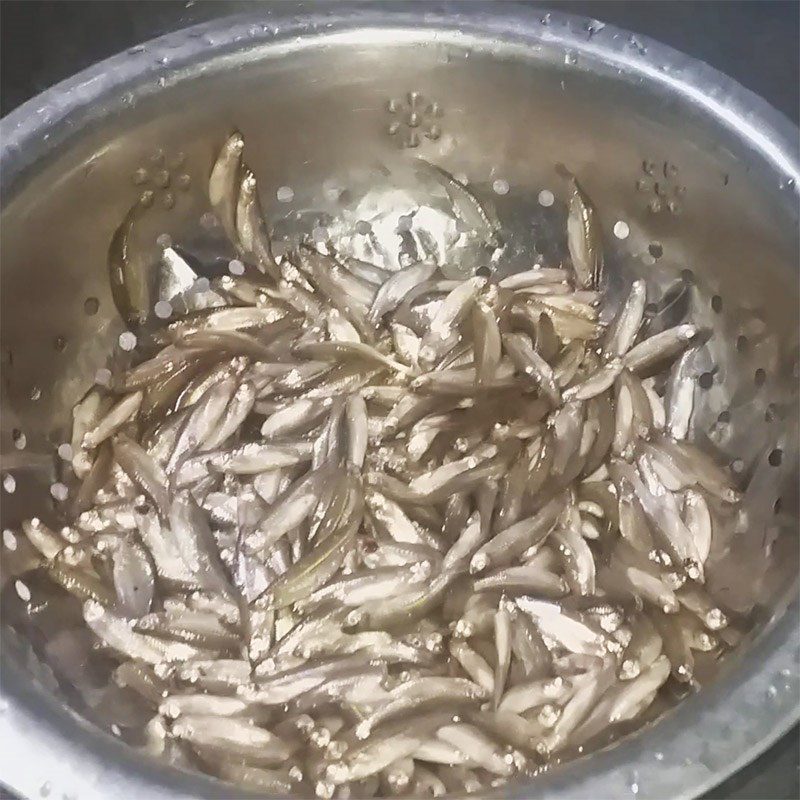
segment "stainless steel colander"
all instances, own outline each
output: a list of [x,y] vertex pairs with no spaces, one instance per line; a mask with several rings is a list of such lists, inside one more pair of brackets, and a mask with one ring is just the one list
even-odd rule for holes
[[[144,189],[155,198],[137,235],[155,254],[162,234],[201,252],[217,246],[217,233],[207,225],[206,179],[215,151],[233,124],[242,130],[278,240],[311,234],[321,221],[385,219],[432,206],[412,162],[422,156],[466,177],[478,195],[491,199],[513,244],[511,266],[525,267],[536,252],[556,256],[567,189],[554,166],[561,162],[578,175],[597,207],[607,235],[612,294],[640,275],[661,288],[652,308],[665,320],[688,309],[708,329],[693,425],[695,438],[716,446],[746,489],[745,524],[709,581],[728,608],[743,615],[753,632],[698,694],[646,730],[514,791],[546,797],[691,797],[724,777],[784,732],[798,717],[797,489],[798,273],[797,130],[760,100],[709,68],[665,48],[593,21],[472,4],[408,9],[331,6],[299,16],[232,18],[164,37],[103,62],[29,102],[2,121],[2,511],[4,576],[14,573],[14,533],[22,519],[57,507],[67,478],[58,446],[69,440],[70,409],[94,381],[102,381],[124,330],[109,289],[106,255],[113,230]],[[68,680],[43,663],[44,643],[54,632],[38,626],[5,577],[0,780],[28,797],[99,798],[130,792],[142,797],[227,796],[222,783],[152,763],[74,714]],[[448,220],[430,212],[431,234]]]

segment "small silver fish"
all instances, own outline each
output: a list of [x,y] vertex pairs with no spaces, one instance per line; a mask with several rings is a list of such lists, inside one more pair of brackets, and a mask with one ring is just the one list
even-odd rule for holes
[[418,264],[407,267],[394,274],[380,286],[368,314],[368,318],[373,324],[377,324],[388,312],[392,311],[400,305],[411,290],[432,277],[437,268],[436,262],[424,261]]
[[611,358],[624,356],[632,346],[640,329],[643,318],[647,299],[646,284],[644,280],[638,279],[631,284],[630,292],[626,300],[619,310],[617,315],[605,334],[604,351]]
[[603,276],[603,245],[601,227],[597,214],[590,200],[578,183],[574,176],[571,176],[571,191],[567,224],[567,241],[572,264],[579,283],[582,287],[598,288]]
[[208,191],[209,199],[212,209],[217,216],[231,242],[236,243],[238,238],[236,228],[236,215],[237,201],[240,188],[239,178],[242,165],[242,155],[244,147],[244,140],[240,133],[235,132],[230,135],[221,148],[209,178]]

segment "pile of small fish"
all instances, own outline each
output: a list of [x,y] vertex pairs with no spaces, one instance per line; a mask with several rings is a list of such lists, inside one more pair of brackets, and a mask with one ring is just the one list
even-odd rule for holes
[[[96,387],[74,408],[73,469],[81,483],[69,500],[72,516],[64,534],[34,518],[23,526],[53,580],[83,601],[84,622],[119,663],[112,676],[151,709],[142,744],[149,751],[264,792],[338,797],[464,795],[532,774],[646,713],[663,685],[693,684],[694,651],[720,652],[729,620],[703,587],[716,519],[740,500],[726,470],[689,441],[695,383],[686,362],[702,335],[691,321],[648,335],[646,283],[637,279],[610,324],[600,324],[604,280],[601,232],[593,207],[573,177],[566,235],[569,259],[501,278],[442,279],[433,260],[392,271],[305,243],[276,260],[239,134],[223,146],[210,178],[210,205],[237,251],[244,274],[219,277],[208,288],[215,301],[139,334],[138,363],[114,374],[110,389]],[[148,312],[126,249],[129,219],[117,233],[112,269],[117,300],[128,320],[142,322]],[[456,216],[497,241],[497,227],[467,188],[440,170]]]

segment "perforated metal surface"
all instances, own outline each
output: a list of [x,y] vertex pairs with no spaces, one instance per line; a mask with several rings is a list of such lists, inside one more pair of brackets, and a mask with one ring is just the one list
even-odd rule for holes
[[[672,84],[685,74],[655,58],[612,30],[579,38],[578,22],[534,19],[525,35],[437,31],[406,27],[324,33],[326,22],[303,30],[299,41],[254,22],[129,55],[152,71],[142,82],[119,86],[118,102],[105,94],[88,119],[73,115],[73,125],[44,125],[54,144],[42,143],[42,158],[25,170],[33,150],[5,154],[16,162],[3,217],[3,526],[12,532],[21,519],[58,503],[69,480],[59,447],[69,440],[69,409],[94,380],[105,380],[108,357],[129,345],[111,301],[104,258],[113,229],[144,189],[155,191],[154,201],[139,229],[140,245],[158,252],[157,238],[166,234],[193,249],[225,252],[218,232],[204,224],[206,175],[215,149],[233,123],[243,131],[268,214],[280,238],[333,229],[342,244],[361,247],[383,213],[395,218],[426,206],[433,234],[449,223],[431,190],[410,165],[420,155],[466,177],[479,197],[491,200],[513,243],[502,269],[524,268],[538,255],[556,258],[559,244],[550,232],[563,229],[566,187],[553,168],[560,161],[578,174],[598,208],[608,238],[612,291],[618,295],[633,275],[644,275],[674,301],[659,308],[658,325],[687,306],[711,333],[697,363],[699,398],[694,423],[696,437],[714,443],[751,491],[741,534],[710,579],[732,609],[746,611],[757,600],[755,618],[763,624],[795,592],[797,449],[797,204],[790,172],[794,164],[754,121],[731,116],[730,96],[699,100]],[[467,270],[481,264],[481,254],[461,253],[458,261]],[[218,53],[199,70],[195,45]],[[774,541],[771,560],[765,557],[765,544]],[[44,103],[42,119],[55,110]]]

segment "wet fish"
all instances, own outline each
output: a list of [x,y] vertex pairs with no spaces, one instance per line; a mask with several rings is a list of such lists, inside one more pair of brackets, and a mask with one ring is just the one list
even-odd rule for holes
[[655,365],[659,363],[674,357],[686,348],[698,334],[699,330],[695,325],[687,323],[666,330],[642,341],[626,353],[623,359],[623,363],[626,368],[637,374],[645,373]]
[[244,140],[240,133],[234,132],[227,139],[220,150],[210,175],[208,186],[208,194],[211,207],[221,223],[224,230],[231,242],[236,243],[238,239],[236,227],[236,214],[237,204],[240,187],[240,174],[242,167],[242,155],[244,147]]
[[417,159],[420,166],[430,175],[442,185],[446,192],[456,215],[468,230],[472,231],[491,246],[498,247],[502,245],[499,226],[496,221],[492,219],[474,195],[463,184],[458,181],[447,171],[422,159]]
[[549,535],[564,507],[564,498],[558,497],[548,503],[536,514],[521,521],[498,533],[478,550],[470,561],[470,572],[477,573],[485,571],[489,566],[496,567],[510,563],[518,555],[530,547],[541,542]]
[[332,476],[329,470],[322,468],[307,473],[293,484],[279,497],[275,499],[269,513],[264,515],[253,534],[245,539],[245,544],[249,552],[264,550],[272,546],[283,536],[305,521],[321,501],[323,487],[326,481]]
[[598,288],[603,276],[603,246],[601,226],[597,213],[590,200],[575,178],[571,176],[571,191],[568,210],[567,231],[567,241],[572,264],[579,283],[582,287]]
[[407,267],[395,273],[380,286],[368,314],[368,318],[373,324],[377,324],[385,314],[396,309],[412,289],[431,278],[438,267],[433,261],[424,261],[415,265]]
[[217,451],[207,456],[207,463],[215,469],[240,475],[252,475],[267,471],[291,466],[309,461],[312,455],[310,442],[299,441],[289,444],[278,444],[249,442],[229,450]]
[[117,597],[117,608],[126,617],[141,617],[149,611],[155,590],[155,581],[154,570],[147,552],[138,542],[123,540],[116,547],[113,554],[113,576]]
[[203,587],[229,595],[231,583],[227,570],[222,561],[219,550],[205,516],[192,497],[188,490],[181,490],[175,494],[169,509],[169,524],[173,539],[182,558],[187,567]]
[[483,289],[487,282],[485,278],[478,277],[468,279],[451,291],[445,298],[431,321],[429,329],[423,338],[420,350],[420,358],[423,363],[431,365],[437,362],[454,344],[453,337],[457,335],[457,326],[470,310],[479,293]]
[[[276,280],[281,277],[280,269],[275,261],[268,232],[259,200],[256,177],[246,167],[241,181],[235,213],[235,222],[236,238],[243,254],[252,258],[257,266]],[[229,213],[227,201],[223,202],[220,197],[220,215]]]
[[317,360],[362,359],[369,362],[375,362],[402,374],[407,374],[410,369],[406,365],[388,357],[376,349],[362,342],[316,342],[296,347],[296,351]]
[[504,348],[516,366],[527,379],[531,380],[534,384],[553,406],[558,406],[561,401],[561,394],[552,368],[535,350],[529,338],[521,334],[503,334],[503,341]]
[[331,407],[331,399],[312,400],[300,398],[291,402],[281,409],[270,415],[261,426],[261,435],[266,439],[306,430],[314,425]]
[[135,484],[151,499],[162,518],[166,519],[169,506],[169,500],[167,488],[168,484],[166,474],[159,464],[136,442],[123,434],[117,434],[112,441],[114,458],[120,466]]
[[626,300],[620,308],[613,322],[605,334],[604,352],[611,358],[624,356],[633,345],[642,323],[647,297],[645,280],[638,279],[631,284],[630,292]]
[[[145,319],[154,298],[171,301],[172,317],[151,332],[137,332],[139,345],[105,389],[92,389],[74,409],[71,462],[81,485],[64,506],[66,527],[53,530],[37,518],[22,523],[26,541],[6,530],[4,547],[83,604],[85,627],[45,643],[58,662],[66,648],[90,668],[91,645],[114,652],[113,687],[101,688],[98,710],[162,757],[264,793],[330,798],[502,791],[503,782],[550,754],[562,757],[644,716],[670,675],[692,684],[697,651],[715,657],[741,639],[741,629],[701,584],[727,546],[725,531],[740,515],[738,483],[694,435],[694,355],[699,332],[685,281],[660,296],[657,285],[637,279],[617,309],[607,307],[599,215],[572,175],[566,238],[569,259],[501,278],[500,228],[491,211],[449,173],[420,161],[415,170],[444,189],[457,221],[457,247],[483,248],[491,277],[433,278],[447,255],[421,226],[442,210],[414,207],[411,231],[367,210],[370,233],[337,242],[338,222],[314,216],[333,236],[314,250],[305,239],[275,260],[253,173],[242,161],[242,137],[235,133],[222,148],[208,181],[211,204],[244,267],[218,274],[228,256],[164,248],[158,265],[134,238],[142,208],[134,207],[115,235],[109,262],[117,267],[115,298],[133,325]],[[381,264],[403,264],[396,272],[337,251],[349,247]],[[385,252],[381,230],[399,238],[399,254]],[[207,288],[197,280],[207,268],[217,275]],[[291,237],[295,221],[280,224]]]
[[109,246],[108,255],[109,280],[114,302],[121,317],[129,326],[138,326],[145,322],[152,308],[152,298],[155,269],[149,253],[141,248],[131,247],[131,241],[135,227],[152,203],[154,195],[153,190],[146,190],[128,212],[120,225],[115,231]]
[[472,320],[475,354],[475,379],[477,387],[481,387],[490,383],[495,376],[501,356],[501,334],[494,311],[486,303],[479,302],[473,307]]

